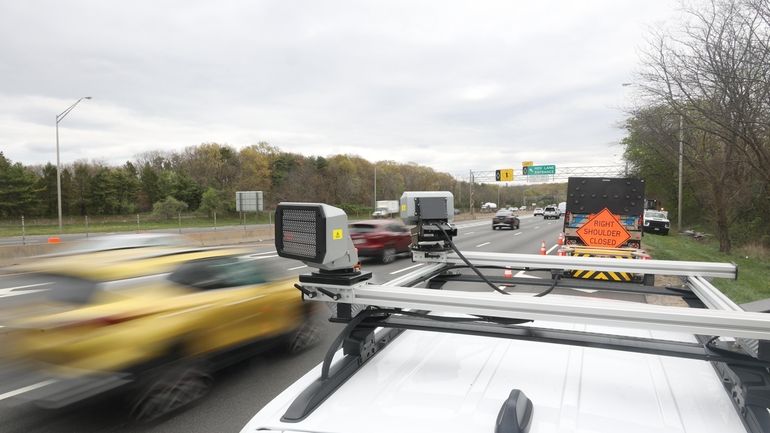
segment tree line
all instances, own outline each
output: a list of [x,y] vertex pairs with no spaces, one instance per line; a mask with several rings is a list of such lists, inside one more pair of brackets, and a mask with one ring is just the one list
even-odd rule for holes
[[648,196],[655,195],[668,205],[673,220],[676,216],[678,165],[680,141],[682,147],[684,195],[682,218],[688,225],[700,224],[711,228],[719,241],[720,251],[729,252],[734,243],[759,242],[770,246],[770,228],[767,223],[770,212],[770,8],[767,0],[711,0],[683,8],[683,18],[678,27],[658,30],[651,37],[643,55],[638,85],[643,100],[632,111],[626,123],[625,156],[633,173],[647,180]]
[[[370,210],[374,202],[374,174],[376,165],[377,181],[377,200],[397,200],[405,190],[446,190],[454,193],[456,207],[468,209],[469,183],[452,176],[418,164],[387,161],[372,162],[355,155],[307,156],[283,151],[267,143],[262,142],[238,150],[226,144],[208,143],[188,147],[182,151],[154,151],[142,154],[120,166],[112,166],[103,162],[82,160],[61,167],[62,213],[69,216],[123,215],[154,211],[161,216],[172,217],[184,210],[210,214],[214,212],[235,212],[235,191],[264,191],[266,208],[272,208],[280,201],[304,201],[323,202],[340,206],[350,213]],[[26,166],[19,162],[12,162],[0,152],[0,219],[23,216],[55,218],[57,213],[56,165],[51,164]],[[499,187],[493,184],[475,184],[473,198],[477,208],[485,201],[497,202],[499,192],[504,205],[538,201],[542,204],[554,202],[560,195],[558,186],[543,186],[525,191],[522,187]]]

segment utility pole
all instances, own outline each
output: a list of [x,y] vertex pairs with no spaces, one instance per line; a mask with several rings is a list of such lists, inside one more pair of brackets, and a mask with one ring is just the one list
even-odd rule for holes
[[372,209],[377,210],[377,165],[375,162],[374,167],[374,204],[372,205]]
[[473,200],[473,185],[474,181],[473,170],[470,170],[469,183],[469,205],[472,218],[473,219],[475,219],[475,214]]
[[683,117],[681,113],[679,116],[679,153],[678,176],[678,201],[677,224],[677,230],[681,233],[682,225],[682,197],[683,175]]

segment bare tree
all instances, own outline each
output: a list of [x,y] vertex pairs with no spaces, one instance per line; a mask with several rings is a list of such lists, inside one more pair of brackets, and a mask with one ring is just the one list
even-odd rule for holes
[[[641,75],[641,86],[654,105],[665,105],[686,119],[688,126],[709,133],[746,156],[750,167],[770,183],[770,68],[770,24],[766,1],[752,0],[711,0],[706,7],[685,9],[685,23],[680,31],[656,34],[643,60],[644,70]],[[706,122],[694,122],[696,118]]]
[[[700,6],[683,8],[684,18],[681,27],[672,31],[660,31],[652,37],[649,48],[643,58],[643,69],[640,86],[648,100],[647,108],[657,107],[656,113],[666,112],[672,118],[683,117],[685,128],[685,157],[687,164],[702,183],[696,192],[706,200],[719,238],[721,251],[729,252],[731,248],[729,228],[736,217],[736,204],[757,181],[763,184],[763,191],[770,183],[770,22],[766,0],[711,0]],[[654,145],[665,156],[677,155],[678,151],[660,143]]]

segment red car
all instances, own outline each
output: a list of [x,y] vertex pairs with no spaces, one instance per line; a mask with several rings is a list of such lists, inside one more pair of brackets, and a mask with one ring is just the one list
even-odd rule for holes
[[349,225],[351,238],[358,251],[359,257],[373,257],[378,258],[384,263],[389,263],[393,262],[398,254],[410,251],[409,247],[411,243],[411,234],[409,228],[399,221],[393,220],[382,220],[378,219],[358,222]]

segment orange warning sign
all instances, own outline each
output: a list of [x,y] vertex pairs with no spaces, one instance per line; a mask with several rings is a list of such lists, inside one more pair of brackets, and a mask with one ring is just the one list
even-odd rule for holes
[[593,216],[582,226],[577,230],[577,234],[587,246],[602,247],[619,247],[631,237],[627,230],[623,226],[617,217],[605,208]]

